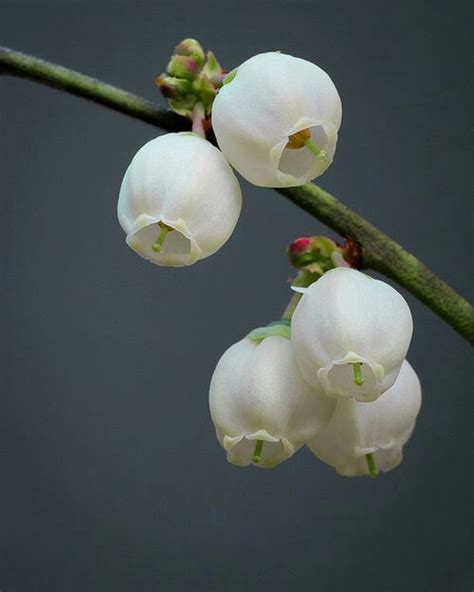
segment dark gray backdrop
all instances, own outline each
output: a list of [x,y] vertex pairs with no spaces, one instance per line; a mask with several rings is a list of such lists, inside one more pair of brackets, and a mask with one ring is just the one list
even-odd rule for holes
[[[294,590],[389,592],[471,590],[469,546],[472,361],[469,344],[408,294],[416,324],[409,357],[421,377],[425,403],[402,467],[378,479],[343,479],[304,450],[275,470],[239,469],[227,464],[208,417],[207,392],[211,372],[221,352],[255,326],[277,317],[289,296],[285,246],[297,235],[329,231],[276,193],[243,184],[245,203],[240,223],[228,245],[215,256],[186,270],[159,269],[142,261],[126,247],[115,214],[117,191],[125,168],[137,148],[158,133],[154,128],[106,109],[26,81],[0,78],[1,266],[0,583],[1,592],[166,591],[224,592]],[[462,293],[472,297],[470,199],[472,160],[469,119],[471,102],[468,3],[398,1],[228,2],[77,2],[0,2],[0,42],[64,64],[160,101],[152,79],[161,72],[175,43],[187,36],[196,36],[230,68],[256,52],[279,49],[317,62],[331,74],[343,98],[344,116],[336,162],[320,183],[405,245]]]

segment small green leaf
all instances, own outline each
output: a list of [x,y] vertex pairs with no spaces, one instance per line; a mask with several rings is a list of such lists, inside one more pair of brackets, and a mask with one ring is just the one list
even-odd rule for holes
[[225,85],[230,83],[233,81],[237,74],[237,69],[234,69],[227,75],[223,81],[223,85]]

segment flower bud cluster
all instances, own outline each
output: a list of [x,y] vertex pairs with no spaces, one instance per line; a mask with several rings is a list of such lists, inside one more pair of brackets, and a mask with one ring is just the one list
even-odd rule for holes
[[164,73],[157,77],[155,82],[168,101],[171,109],[177,113],[186,117],[192,118],[194,106],[199,103],[203,105],[206,115],[210,115],[212,106],[218,90],[222,85],[225,74],[214,54],[209,50],[206,55],[199,42],[190,38],[184,40],[177,45]]
[[[323,236],[311,236],[309,237],[301,237],[297,239],[289,246],[288,250],[289,260],[292,266],[307,274],[312,274],[315,280],[325,272],[336,267],[348,267],[352,266],[356,267],[353,252],[348,250],[349,241],[346,241],[343,247],[340,246],[333,240]],[[352,251],[358,248],[353,243],[350,243]]]
[[291,456],[305,444],[322,460],[332,466],[342,475],[372,475],[392,469],[402,461],[402,448],[412,433],[421,403],[421,387],[415,372],[405,358],[412,335],[411,313],[403,297],[390,286],[348,267],[339,267],[326,272],[323,276],[304,290],[290,322],[281,321],[253,331],[244,339],[228,349],[217,364],[210,386],[210,409],[219,442],[226,451],[229,462],[244,466],[251,464],[262,467],[273,467]]

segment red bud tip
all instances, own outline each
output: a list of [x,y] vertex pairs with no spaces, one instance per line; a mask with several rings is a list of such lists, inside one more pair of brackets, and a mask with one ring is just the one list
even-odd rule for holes
[[308,237],[302,237],[293,241],[293,242],[290,246],[290,252],[294,254],[298,254],[303,252],[310,248],[311,246],[311,239]]

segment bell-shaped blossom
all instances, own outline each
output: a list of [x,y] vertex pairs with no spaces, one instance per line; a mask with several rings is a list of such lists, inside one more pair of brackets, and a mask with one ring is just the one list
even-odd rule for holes
[[421,387],[416,373],[408,362],[404,361],[395,384],[374,402],[365,403],[346,398],[338,398],[335,412],[330,422],[308,445],[317,457],[337,470],[342,476],[357,476],[389,471],[396,467],[403,459],[402,448],[412,434],[421,404]]
[[220,151],[198,135],[184,132],[167,134],[152,140],[143,146],[134,157],[123,178],[118,203],[118,215],[119,221],[126,234],[126,243],[142,257],[158,265],[178,267],[192,264],[216,252],[231,236],[240,214],[242,203],[240,186],[230,166]]
[[230,347],[219,360],[211,381],[209,398],[211,415],[219,442],[227,452],[227,458],[230,463],[241,466],[252,464],[261,467],[273,467],[291,456],[304,444],[314,437],[323,426],[327,425],[334,411],[335,400],[318,392],[306,383],[299,372],[290,340],[279,335],[267,337],[259,342],[247,337]]
[[292,338],[299,366],[307,381],[332,396],[351,397],[361,401],[373,401],[393,385],[409,346],[412,334],[412,317],[408,305],[402,296],[389,285],[353,269],[340,267],[329,271],[308,288],[297,289],[304,294],[296,308],[292,321]]
[[333,161],[342,114],[341,102],[335,86],[329,76],[319,67],[308,61],[278,52],[269,52],[256,55],[246,61],[228,75],[214,102],[212,113],[213,126],[219,146],[232,165],[242,176],[255,185],[271,187],[284,187],[301,185],[321,175]]

